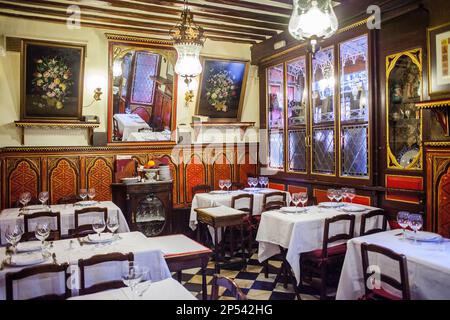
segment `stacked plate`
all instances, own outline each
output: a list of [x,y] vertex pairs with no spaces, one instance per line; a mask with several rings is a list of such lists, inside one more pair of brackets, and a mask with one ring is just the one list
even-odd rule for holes
[[416,240],[422,242],[438,242],[442,240],[442,236],[438,234],[430,232],[422,231],[417,231],[417,233],[412,232],[414,231],[407,230],[406,233],[406,238],[410,240]]
[[280,210],[281,212],[286,213],[290,213],[292,214],[304,212],[306,211],[306,209],[302,207],[282,207]]
[[343,211],[348,212],[362,212],[367,211],[367,209],[361,206],[353,205],[345,205],[342,209]]
[[168,166],[160,166],[159,169],[159,179],[162,181],[168,181],[172,180],[171,175],[170,167]]
[[319,204],[319,207],[326,208],[339,208],[344,206],[345,205],[344,203],[336,202],[323,202]]

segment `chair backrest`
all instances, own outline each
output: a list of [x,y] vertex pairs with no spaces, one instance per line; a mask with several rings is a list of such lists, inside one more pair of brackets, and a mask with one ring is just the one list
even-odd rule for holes
[[[63,294],[59,294],[53,293],[46,295],[41,295],[34,297],[30,298],[30,300],[64,300],[70,297],[71,293],[67,285],[69,277],[68,269],[69,265],[66,263],[60,265],[52,264],[48,264],[36,266],[31,267],[23,269],[17,272],[10,272],[5,275],[6,296],[6,300],[14,300],[14,282],[38,275],[45,274],[53,274],[64,273],[64,286],[65,290]],[[21,286],[18,284],[19,288]]]
[[94,233],[92,227],[92,223],[86,223],[80,224],[80,221],[83,215],[94,216],[95,214],[99,215],[103,215],[106,224],[108,211],[107,208],[90,207],[82,209],[75,210],[75,220],[74,229],[69,231],[70,237],[79,237]]
[[117,119],[113,118],[113,139],[116,140],[121,140],[122,138],[122,133],[120,132],[118,123]]
[[[239,195],[232,197],[232,202],[231,204],[232,208],[245,212],[249,213],[251,215],[253,214],[254,202],[254,195],[252,194],[242,194],[240,195]],[[248,206],[246,207],[238,206],[238,201],[240,202],[243,202],[244,200],[248,200]],[[241,201],[238,200],[243,200]]]
[[[355,217],[354,215],[342,214],[344,215],[339,215],[334,217],[325,219],[324,233],[323,237],[322,258],[328,258],[328,246],[333,243],[340,241],[352,239],[354,237]],[[340,222],[347,221],[349,222],[347,232],[340,233],[330,236],[330,230],[332,225],[342,223]]]
[[[278,191],[280,192],[273,192],[265,194],[263,198],[263,210],[264,212],[273,210],[277,210],[283,207],[287,206],[286,200],[288,195],[284,192]],[[272,199],[274,198],[278,198],[276,200]],[[281,200],[279,199],[281,196]]]
[[[35,197],[32,197],[32,199],[30,201],[27,205],[37,205],[42,203]],[[21,208],[22,206],[22,205],[19,200],[20,199],[16,200],[12,206],[14,208]]]
[[[30,222],[34,220],[38,220],[40,221],[44,220],[49,223],[49,226],[55,226],[51,230],[49,235],[48,240],[57,240],[61,239],[61,219],[60,212],[53,212],[45,211],[43,212],[37,212],[30,214],[24,215],[24,233],[21,239],[24,241],[32,240],[36,239],[34,230],[30,230]],[[50,223],[51,219],[57,222],[54,224]]]
[[[368,235],[376,233],[383,232],[387,230],[387,226],[388,220],[384,210],[380,209],[379,210],[375,210],[362,215],[361,220],[360,232],[360,236]],[[382,219],[382,227],[380,228],[377,227],[369,230],[366,230],[367,219],[368,220],[376,217],[381,217]]]
[[132,114],[136,114],[140,116],[146,123],[149,123],[150,121],[150,115],[146,108],[144,107],[138,107],[132,111]]
[[67,196],[60,198],[57,202],[57,204],[62,204],[60,205],[69,204],[73,204],[82,200],[79,196],[75,195],[69,195],[71,196]]
[[192,187],[192,196],[195,196],[195,194],[200,193],[208,193],[212,191],[212,187],[209,185],[199,185]]
[[231,188],[233,190],[242,190],[246,187],[245,186],[243,183],[237,182],[233,182]]
[[215,274],[213,277],[212,282],[211,300],[219,300],[219,287],[221,287],[227,289],[232,295],[236,300],[247,300],[246,296],[234,281],[229,278]]
[[410,300],[411,298],[409,284],[407,262],[405,255],[398,254],[391,250],[383,247],[371,244],[363,243],[361,246],[362,262],[366,296],[367,294],[374,293],[373,289],[368,288],[367,284],[368,280],[373,274],[375,272],[369,272],[369,252],[383,255],[398,263],[399,267],[400,281],[397,280],[383,273],[382,273],[377,277],[380,281],[380,284],[385,283],[394,288],[398,290],[402,293],[401,299],[406,300]]
[[95,266],[101,264],[112,262],[134,262],[134,256],[131,252],[127,254],[117,253],[112,253],[100,255],[96,255],[88,259],[82,259],[78,260],[78,266],[80,270],[80,287],[79,294],[81,295],[90,294],[107,290],[121,288],[125,286],[122,281],[122,279],[107,281],[94,284],[86,288],[86,281],[87,267]]

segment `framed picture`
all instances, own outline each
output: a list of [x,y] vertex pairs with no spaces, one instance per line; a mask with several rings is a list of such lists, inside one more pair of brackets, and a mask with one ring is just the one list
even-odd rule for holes
[[85,55],[86,47],[82,45],[78,45],[62,43],[30,40],[22,40],[21,115],[21,120],[74,121],[82,120],[82,106],[84,71]]
[[235,122],[241,120],[242,108],[243,106],[249,67],[249,61],[230,60],[204,57],[203,59],[203,71],[200,82],[197,103],[196,114],[209,117],[211,121],[220,121]]
[[450,94],[450,23],[437,27],[428,29],[429,73],[429,92],[430,96],[441,96],[446,94]]

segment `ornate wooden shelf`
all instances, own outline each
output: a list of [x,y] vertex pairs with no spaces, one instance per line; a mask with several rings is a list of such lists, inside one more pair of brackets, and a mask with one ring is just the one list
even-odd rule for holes
[[196,141],[200,132],[203,128],[229,129],[240,129],[241,137],[242,140],[248,128],[253,127],[255,126],[255,122],[193,122],[195,123],[191,123],[191,125],[194,129],[194,137]]
[[32,128],[51,129],[55,129],[66,130],[83,128],[88,130],[89,134],[89,143],[92,147],[93,143],[93,133],[94,129],[100,126],[100,122],[84,122],[82,121],[64,122],[36,121],[26,120],[19,121],[15,121],[15,126],[21,128],[21,144],[24,145],[25,128]]
[[446,136],[450,136],[450,124],[449,120],[450,116],[450,99],[446,98],[448,99],[443,99],[426,101],[415,103],[417,108],[422,110],[427,109],[432,110],[444,131]]

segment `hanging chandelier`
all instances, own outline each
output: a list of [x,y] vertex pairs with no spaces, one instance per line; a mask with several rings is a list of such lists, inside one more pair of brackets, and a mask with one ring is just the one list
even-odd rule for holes
[[204,32],[201,27],[196,25],[193,19],[193,15],[190,11],[187,5],[187,1],[185,0],[184,7],[181,17],[181,21],[169,32],[174,42],[174,46],[178,54],[178,58],[175,67],[175,71],[177,74],[185,79],[185,83],[189,86],[193,78],[201,74],[202,70],[202,66],[200,62],[200,52],[203,46],[205,40],[204,36]]
[[333,8],[333,0],[294,0],[294,9],[289,24],[289,31],[294,38],[298,40],[309,40],[310,46],[310,50],[313,54],[319,50],[318,42],[335,34],[338,28],[338,20]]

